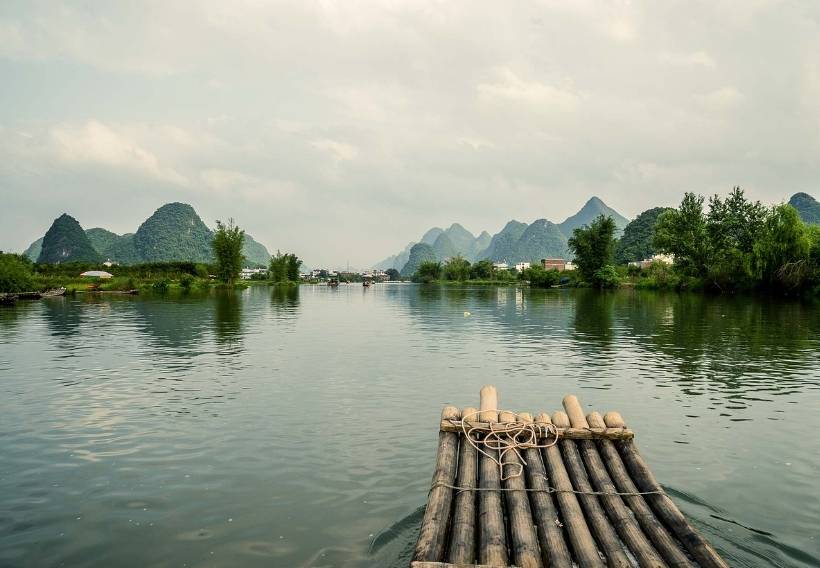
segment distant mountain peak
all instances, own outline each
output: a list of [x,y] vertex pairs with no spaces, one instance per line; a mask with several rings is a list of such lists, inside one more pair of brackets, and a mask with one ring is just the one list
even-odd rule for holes
[[788,203],[797,210],[801,218],[805,223],[814,224],[820,224],[820,203],[814,197],[807,193],[803,192],[797,192],[790,198]]

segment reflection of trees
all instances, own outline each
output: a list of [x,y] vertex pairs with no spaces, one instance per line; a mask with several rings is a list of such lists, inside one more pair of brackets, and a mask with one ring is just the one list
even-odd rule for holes
[[770,391],[791,390],[797,385],[788,379],[802,375],[818,363],[816,338],[820,332],[820,312],[808,305],[769,298],[735,297],[716,297],[693,294],[668,295],[652,293],[635,293],[629,305],[617,310],[637,344],[651,356],[660,354],[675,364],[681,375],[680,381],[687,383],[686,393],[698,394],[705,385],[717,386],[723,391],[739,393],[745,396],[756,390]]
[[217,290],[215,294],[215,315],[214,324],[215,335],[217,342],[225,344],[235,344],[241,339],[242,331],[241,319],[242,315],[242,299],[239,292],[232,290]]
[[0,306],[0,334],[11,333],[15,330],[19,321],[23,321],[31,315],[32,309],[37,303],[33,302],[20,301],[15,304],[8,306]]
[[43,314],[47,322],[48,327],[52,336],[57,337],[71,337],[76,335],[79,331],[83,321],[82,314],[83,310],[80,303],[76,302],[70,298],[62,297],[58,298],[50,298],[42,301],[43,307]]
[[272,307],[277,314],[291,315],[296,313],[299,305],[299,286],[283,285],[272,286],[270,298]]
[[613,311],[617,296],[616,292],[587,289],[579,289],[574,293],[575,304],[573,333],[578,345],[582,350],[594,353],[610,347],[615,339],[615,331],[613,327]]
[[141,331],[145,332],[159,347],[172,349],[175,356],[192,357],[198,352],[192,347],[200,342],[207,329],[210,318],[211,306],[207,295],[186,294],[181,296],[155,297],[140,298],[129,303],[137,317],[138,325]]

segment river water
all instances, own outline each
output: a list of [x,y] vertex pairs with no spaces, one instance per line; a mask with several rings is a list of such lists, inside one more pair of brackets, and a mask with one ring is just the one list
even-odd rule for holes
[[554,291],[379,284],[367,289],[360,286],[281,288],[255,287],[239,292],[187,297],[82,297],[43,300],[0,309],[0,566],[229,566],[334,567],[406,566],[417,532],[435,460],[438,417],[443,405],[474,406],[483,383],[496,384],[504,409],[556,411],[564,394],[575,393],[588,410],[621,410],[654,473],[683,510],[734,566],[819,566],[820,555],[820,306],[793,302],[636,292]]

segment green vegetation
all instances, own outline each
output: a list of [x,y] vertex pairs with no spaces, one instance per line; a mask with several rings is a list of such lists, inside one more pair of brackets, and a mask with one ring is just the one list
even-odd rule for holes
[[269,277],[271,282],[276,283],[287,283],[292,282],[297,284],[300,280],[299,270],[303,262],[293,253],[282,253],[277,250],[277,254],[271,258],[269,268]]
[[585,282],[600,287],[616,287],[618,283],[617,273],[612,265],[615,245],[614,234],[617,226],[612,218],[600,215],[590,225],[575,229],[572,236],[568,242],[568,246],[574,253],[578,271]]
[[622,236],[618,241],[615,248],[614,259],[616,264],[626,264],[632,261],[638,261],[650,258],[657,252],[653,244],[654,231],[658,216],[670,208],[656,207],[641,213],[624,228]]
[[216,221],[217,229],[210,244],[217,262],[215,266],[217,277],[226,284],[232,287],[239,277],[244,259],[242,252],[245,233],[230,218],[228,224],[223,224],[220,220]]
[[418,243],[411,248],[409,257],[407,262],[400,273],[403,278],[412,278],[424,262],[431,262],[435,263],[439,261],[432,246],[425,243]]
[[537,264],[523,270],[519,276],[520,279],[529,282],[531,287],[540,288],[549,288],[559,284],[561,280],[561,273],[556,270],[546,270]]
[[471,275],[471,267],[470,262],[465,259],[462,256],[458,255],[445,262],[442,272],[443,272],[444,279],[451,281],[465,281],[470,279]]
[[384,272],[387,276],[389,281],[396,281],[400,280],[400,275],[399,271],[394,268],[389,268]]
[[442,273],[442,266],[441,262],[428,260],[421,262],[413,276],[413,282],[430,283],[440,280]]
[[28,258],[22,255],[0,253],[0,293],[12,293],[29,291],[33,289],[34,284],[32,275],[31,262]]
[[44,237],[40,254],[37,261],[41,263],[59,263],[84,261],[95,262],[100,260],[100,255],[93,247],[89,239],[77,220],[67,214],[63,214],[54,221]]
[[[110,259],[120,265],[183,260],[208,263],[214,261],[211,244],[214,234],[203,222],[191,206],[183,203],[170,203],[161,207],[133,233],[119,235],[103,228],[86,229],[85,234],[96,255],[92,258],[87,249],[81,259],[76,253],[66,262],[78,260]],[[265,247],[246,234],[242,251],[247,263],[252,266],[266,267],[271,257]],[[42,250],[44,237],[33,242],[24,253],[33,261],[38,261]],[[72,250],[82,247],[80,233],[73,228],[68,242]],[[57,262],[48,257],[49,262]]]
[[716,195],[710,199],[708,211],[704,211],[704,198],[690,193],[686,194],[679,208],[664,213],[659,217],[655,230],[654,244],[660,251],[674,255],[673,273],[679,278],[678,287],[706,289],[727,292],[758,290],[782,293],[798,293],[810,290],[820,291],[820,264],[818,260],[820,245],[816,229],[802,222],[797,212],[791,205],[783,204],[768,208],[757,202],[749,202],[739,188],[735,188],[725,200]]

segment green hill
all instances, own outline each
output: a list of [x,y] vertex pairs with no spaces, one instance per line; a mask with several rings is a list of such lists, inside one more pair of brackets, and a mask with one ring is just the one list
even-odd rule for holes
[[651,257],[655,252],[652,242],[655,225],[660,214],[670,209],[663,207],[656,207],[641,213],[625,227],[622,235],[615,246],[615,263],[620,264],[625,264],[632,261],[637,261]]
[[793,195],[790,199],[788,203],[797,210],[801,218],[805,223],[814,224],[820,224],[820,203],[813,197],[806,193],[801,192]]
[[112,232],[106,229],[100,228],[92,228],[90,229],[84,230],[95,250],[102,256],[107,256],[107,250],[119,242],[121,238],[118,234]]
[[28,257],[32,262],[37,262],[38,259],[42,250],[42,246],[44,238],[45,237],[41,237],[29,245],[29,246],[23,253],[23,255]]
[[93,247],[88,237],[77,220],[65,213],[55,220],[43,238],[41,251],[38,257],[38,262],[53,264],[71,262],[96,262],[100,260],[100,255]]
[[407,262],[401,270],[400,273],[402,277],[409,278],[414,274],[421,263],[428,261],[436,262],[438,259],[434,250],[433,247],[425,243],[418,243],[411,248],[409,258]]
[[567,253],[567,238],[555,224],[544,219],[538,219],[528,226],[515,245],[513,254],[508,259],[509,263],[526,262],[539,262],[544,258],[564,258]]
[[188,260],[196,262],[211,262],[213,257],[210,245],[212,233],[190,205],[176,202],[164,205],[158,209],[139,227],[134,236],[134,246],[141,259],[145,262],[158,262],[180,260]]
[[251,236],[245,233],[243,247],[242,251],[248,263],[267,267],[270,261],[271,256],[263,245],[254,240]]
[[458,255],[459,251],[454,244],[446,232],[440,234],[433,244],[432,247],[437,259],[443,262],[448,259]]
[[585,225],[589,225],[592,221],[600,215],[611,216],[615,222],[616,228],[616,236],[618,236],[627,224],[629,220],[621,215],[616,211],[605,204],[602,200],[597,197],[592,197],[586,203],[579,212],[571,216],[557,226],[567,238],[571,237],[575,228],[579,228]]
[[491,260],[495,262],[514,262],[513,258],[516,254],[516,244],[527,228],[528,224],[514,220],[510,220],[501,231],[492,237],[487,249],[479,253],[478,258]]

